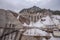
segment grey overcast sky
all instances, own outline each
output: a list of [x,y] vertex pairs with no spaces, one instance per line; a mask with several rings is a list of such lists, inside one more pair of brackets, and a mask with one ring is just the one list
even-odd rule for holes
[[6,9],[18,12],[19,11],[25,8],[28,8],[34,6],[34,5],[38,7],[43,8],[54,10],[60,10],[60,0],[0,0],[0,9]]

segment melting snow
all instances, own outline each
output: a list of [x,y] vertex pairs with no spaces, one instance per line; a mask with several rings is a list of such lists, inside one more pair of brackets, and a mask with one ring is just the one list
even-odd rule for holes
[[[52,25],[56,24],[56,25],[60,24],[59,20],[57,20],[60,19],[60,16],[56,15],[53,15],[51,20],[50,16],[43,17],[42,19],[45,19],[45,21],[41,21],[41,19],[34,23],[35,22],[30,22],[30,24],[28,25],[25,23],[22,25],[26,26],[30,26],[31,28],[31,26],[36,27],[44,27],[46,25]],[[31,29],[27,30],[24,34],[25,35],[32,35],[30,36],[37,35],[46,35],[48,34],[44,31],[37,29]],[[55,38],[51,35],[52,36],[50,40],[60,40],[60,38]],[[57,19],[56,19],[56,18],[57,18]]]
[[50,17],[48,16],[41,18],[47,20],[42,22],[42,23],[46,25],[54,25],[54,24]]
[[48,33],[44,31],[37,29],[31,29],[27,30],[24,34],[25,35],[36,36],[46,36]]
[[53,15],[52,17],[59,19],[60,19],[60,15]]

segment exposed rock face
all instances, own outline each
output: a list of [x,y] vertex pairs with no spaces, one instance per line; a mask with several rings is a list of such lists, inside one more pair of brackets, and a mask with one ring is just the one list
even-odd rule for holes
[[26,9],[21,10],[19,13],[28,13],[33,14],[38,13],[42,13],[42,14],[46,12],[53,12],[51,10],[47,9],[42,9],[38,7],[34,6],[33,7]]
[[42,10],[38,7],[34,6],[33,7],[26,9],[21,10],[19,13],[31,13],[29,14],[37,13],[35,12]]
[[7,17],[6,12],[6,11],[2,9],[0,9],[0,27],[4,27],[7,22],[8,17],[7,19],[6,15]]
[[18,14],[10,10],[6,10],[10,12],[17,18]]
[[30,14],[40,13],[45,14],[45,13],[49,14],[47,13],[48,11],[50,15],[51,13],[55,15],[60,15],[60,11],[57,10],[55,11],[48,9],[42,9],[36,6],[32,6],[34,7],[22,9],[19,13],[29,13],[27,14],[31,13]]
[[[10,11],[4,10],[5,9],[0,9],[0,27],[4,27],[7,28],[5,27],[13,28],[11,27],[16,28],[23,28],[23,27],[20,21],[18,19],[17,21],[17,17],[16,19],[17,15]],[[5,34],[9,33],[14,30],[16,29],[9,30],[3,29],[0,28],[0,37]],[[5,36],[4,35],[5,39],[4,38],[0,39],[1,40],[11,40],[11,38],[10,35],[6,35],[10,38],[8,38]],[[12,36],[16,35],[16,33],[13,33],[13,35],[11,33],[12,37],[13,38],[15,38]],[[18,34],[19,35],[20,35],[20,33]],[[15,16],[14,17],[14,15],[15,15]],[[18,37],[19,37],[20,36],[18,36]],[[12,39],[13,40],[15,39]]]
[[[23,16],[25,17],[31,21],[35,22],[38,21],[39,19],[43,17],[46,17],[47,15],[51,16],[51,15],[60,15],[60,11],[54,11],[49,9],[41,9],[41,8],[34,6],[30,8],[23,9],[19,12],[20,14],[24,14]],[[26,16],[28,14],[29,15],[30,14],[33,14],[32,16]],[[33,20],[33,15],[38,14],[36,16],[35,15]],[[35,20],[36,19],[36,16],[38,16],[37,18],[37,20]],[[40,14],[40,17],[39,17]],[[30,20],[31,17],[31,20]],[[26,15],[25,14],[26,14]]]
[[[44,17],[44,16],[51,15],[52,13],[51,13],[51,10],[48,10],[48,9],[41,9],[42,8],[36,7],[36,6],[33,6],[34,7],[28,8],[28,9],[24,9],[19,12],[20,14],[24,14],[23,16],[30,20],[29,20],[34,22],[38,21],[40,18]],[[30,15],[30,16],[27,16],[27,15]],[[33,16],[35,17],[33,18]],[[26,15],[25,14],[26,14]],[[32,14],[32,15],[31,15]],[[36,14],[36,15],[35,14]],[[36,17],[37,16],[37,17]]]
[[25,23],[29,24],[30,22],[30,20],[25,17],[24,17],[20,15],[19,17],[19,21],[23,24]]
[[[0,9],[0,16],[1,14],[0,19],[0,24],[1,22],[0,26],[2,27],[6,26],[2,24],[8,24],[9,22],[13,24],[17,24],[15,25],[19,24],[22,24],[18,21],[20,20],[17,20],[16,16],[17,18],[18,14],[11,11],[7,11],[7,10]],[[21,25],[21,26],[22,26],[23,25]]]
[[[6,21],[7,18],[5,13],[7,12],[3,9],[0,9],[0,27],[5,27],[7,20]],[[3,29],[0,29],[0,37],[2,34]]]

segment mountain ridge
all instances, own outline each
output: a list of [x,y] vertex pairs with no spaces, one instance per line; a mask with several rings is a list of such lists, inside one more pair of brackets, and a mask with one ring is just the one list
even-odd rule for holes
[[40,12],[39,13],[51,12],[53,15],[60,15],[60,11],[58,10],[55,11],[50,9],[42,9],[36,6],[34,6],[32,7],[23,9],[18,13],[28,13],[32,14]]

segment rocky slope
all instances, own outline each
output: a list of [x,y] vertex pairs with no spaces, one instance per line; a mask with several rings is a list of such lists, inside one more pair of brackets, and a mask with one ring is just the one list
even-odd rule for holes
[[[37,16],[38,20],[36,21],[36,19],[35,21],[36,17],[34,18],[34,22],[37,22],[37,21],[42,18],[42,17],[46,18],[44,17],[49,16],[51,18],[53,18],[53,16],[56,20],[60,19],[59,16],[60,18],[60,11],[55,11],[48,9],[42,9],[38,7],[34,6],[30,8],[23,9],[18,13],[23,14],[34,14],[32,15],[39,14],[37,15],[38,17]],[[30,21],[30,18],[33,19],[33,16],[23,16],[29,19]],[[40,18],[39,17],[40,14]],[[33,21],[32,19],[31,21]],[[55,16],[54,17],[54,15],[55,15]],[[60,21],[60,20],[59,20],[59,21]]]
[[[20,14],[33,14],[34,15],[34,14],[38,14],[39,15],[39,14],[43,14],[41,15],[42,17],[36,21],[34,22],[33,21],[30,21],[30,24],[29,25],[25,23],[23,25],[25,26],[28,26],[28,27],[39,27],[40,28],[40,27],[45,27],[46,25],[47,27],[52,27],[56,25],[60,25],[60,11],[53,11],[49,9],[41,9],[42,8],[36,7],[36,6],[33,6],[34,7],[28,8],[28,9],[24,9],[19,12]],[[45,34],[46,35],[46,32],[38,29],[29,29],[29,30],[26,30],[26,32],[24,33],[25,35],[30,35],[30,36],[33,36],[33,35],[44,35]],[[56,38],[52,36],[52,34],[50,35],[51,36],[51,39],[48,40],[60,40],[60,38]],[[31,17],[33,19],[33,16],[30,16],[30,17],[24,16],[24,17],[27,17],[29,19]],[[31,39],[34,40],[34,39],[29,37],[27,39],[30,38]],[[43,40],[45,40],[44,38]],[[40,13],[38,14],[38,13]]]
[[54,11],[49,9],[42,9],[36,6],[32,6],[34,7],[22,9],[19,13],[33,13],[31,14],[35,13],[39,13],[37,12],[41,13],[50,12],[55,15],[60,15],[60,11],[58,10]]

